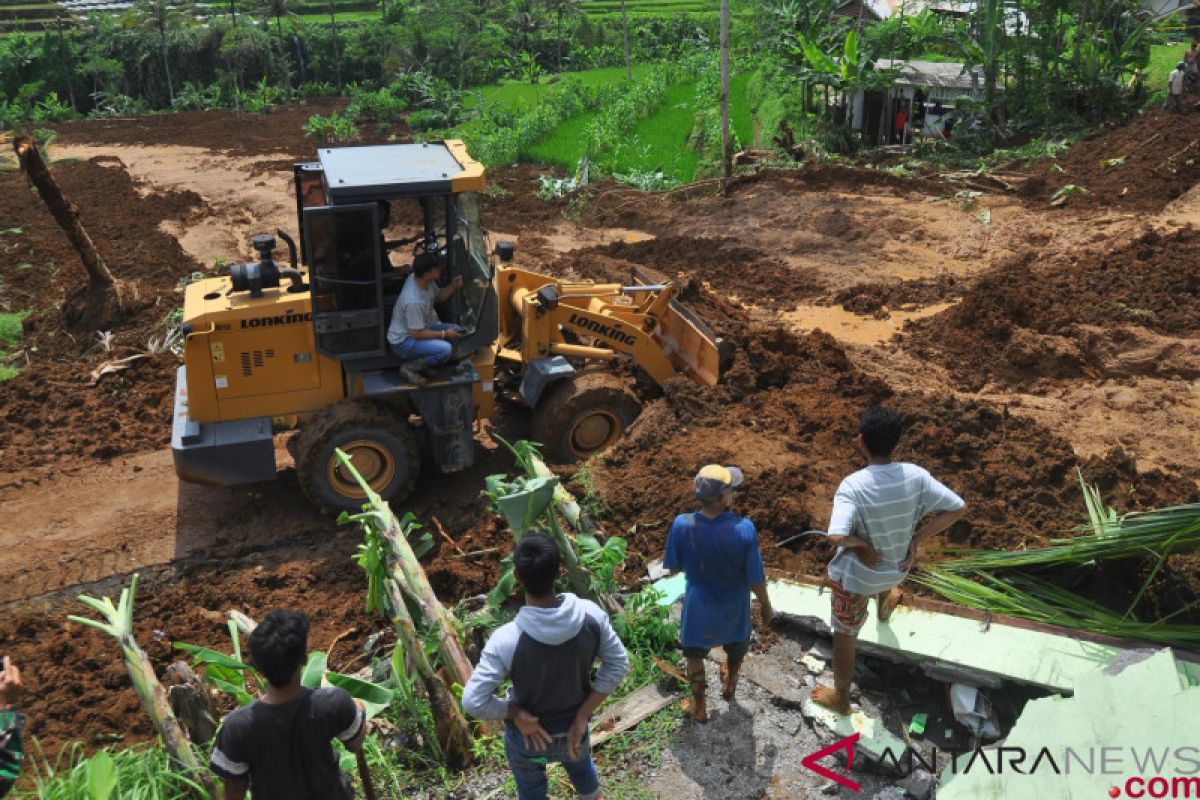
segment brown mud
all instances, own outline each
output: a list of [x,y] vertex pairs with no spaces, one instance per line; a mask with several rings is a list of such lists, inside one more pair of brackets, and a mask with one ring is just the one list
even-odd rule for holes
[[[856,418],[869,403],[888,402],[901,410],[908,428],[899,457],[918,462],[966,498],[971,512],[942,539],[957,546],[1015,549],[1043,544],[1083,520],[1076,469],[1122,511],[1197,499],[1198,471],[1187,452],[1168,457],[1170,430],[1196,430],[1200,404],[1186,401],[1199,370],[1196,232],[1153,218],[1172,193],[1185,200],[1194,177],[1184,165],[1126,191],[1098,178],[1129,175],[1146,150],[1177,150],[1174,120],[1153,113],[1123,129],[1104,132],[1058,161],[1072,176],[1049,170],[1020,197],[990,193],[958,206],[943,183],[842,166],[819,166],[738,178],[727,197],[706,183],[652,196],[604,181],[575,196],[547,202],[536,197],[538,166],[495,170],[480,205],[489,228],[519,238],[517,264],[578,277],[625,282],[635,266],[682,280],[681,299],[737,348],[733,366],[713,391],[677,379],[660,391],[638,380],[647,406],[628,437],[583,472],[562,470],[581,493],[592,487],[608,531],[628,536],[631,557],[623,576],[632,585],[661,550],[672,516],[692,507],[689,477],[705,462],[736,463],[749,477],[737,505],[756,522],[768,564],[795,574],[818,574],[828,554],[816,540],[775,548],[789,535],[826,525],[836,483],[862,464],[852,448]],[[267,197],[287,184],[291,160],[311,160],[315,145],[298,131],[307,116],[336,106],[320,101],[258,117],[214,113],[66,124],[59,129],[63,149],[86,148],[90,159],[54,168],[119,279],[137,281],[146,305],[114,331],[111,353],[93,336],[63,330],[60,304],[84,278],[77,258],[20,174],[0,172],[0,218],[23,232],[0,236],[0,275],[10,309],[30,309],[19,376],[0,385],[0,514],[0,575],[7,587],[0,640],[29,676],[31,728],[49,754],[71,739],[137,741],[150,735],[111,643],[64,621],[81,586],[111,593],[135,569],[146,574],[137,616],[139,638],[159,668],[171,660],[172,639],[225,647],[220,614],[233,606],[254,615],[284,604],[307,608],[314,621],[313,650],[355,627],[335,648],[334,666],[349,671],[365,663],[364,641],[387,622],[362,612],[364,583],[351,559],[357,535],[299,503],[292,469],[271,485],[216,490],[177,484],[166,452],[176,357],[164,353],[88,386],[87,375],[105,361],[135,353],[166,327],[180,280],[219,257],[233,260],[247,231],[269,229],[287,218],[289,200]],[[407,506],[435,536],[427,568],[438,595],[449,603],[490,589],[512,540],[479,497],[486,474],[513,471],[512,460],[484,428],[476,468],[447,477],[426,468]],[[959,301],[955,307],[911,325],[898,344],[859,344],[797,323],[799,307],[825,303],[852,321]],[[1173,557],[1148,592],[1153,609],[1176,610],[1200,597],[1194,557]],[[1118,606],[1140,585],[1135,574],[1092,587],[1094,597]],[[492,422],[508,441],[527,435],[528,413],[512,408]],[[1060,180],[1093,185],[1048,214],[1047,201]],[[1138,430],[1150,419],[1169,428],[1151,450]],[[1098,168],[1093,162],[1125,151],[1125,166]],[[1132,147],[1159,132],[1167,144]]]

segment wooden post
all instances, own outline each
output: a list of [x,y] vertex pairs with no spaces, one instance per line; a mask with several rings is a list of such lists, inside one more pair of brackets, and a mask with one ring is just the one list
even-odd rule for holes
[[732,173],[732,150],[729,115],[729,95],[730,87],[729,64],[729,0],[720,0],[720,106],[723,174],[723,193],[728,194]]
[[623,37],[623,43],[626,71],[626,78],[627,82],[632,81],[631,62],[628,32],[628,18],[625,0],[621,0],[622,29]]
[[78,254],[88,275],[89,284],[81,293],[82,307],[74,303],[65,304],[69,322],[94,330],[102,330],[125,317],[130,303],[137,293],[118,284],[79,218],[79,209],[64,196],[36,145],[30,137],[19,137],[14,140],[14,148],[21,167]]

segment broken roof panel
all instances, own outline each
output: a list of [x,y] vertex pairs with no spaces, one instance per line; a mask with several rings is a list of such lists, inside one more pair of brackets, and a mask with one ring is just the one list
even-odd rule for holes
[[[1104,797],[1195,797],[1200,794],[1200,778],[1196,774],[1195,748],[1196,720],[1200,718],[1200,688],[1188,686],[1170,650],[1137,652],[1143,660],[1125,659],[1124,665],[1095,670],[1079,679],[1074,698],[1051,697],[1030,701],[1003,743],[1004,752],[988,747],[977,757],[959,758],[954,771],[949,765],[942,775],[938,800],[1001,800],[1005,798],[1061,798],[1065,800],[1093,800]],[[1024,757],[1017,771],[1012,768],[1013,758]]]

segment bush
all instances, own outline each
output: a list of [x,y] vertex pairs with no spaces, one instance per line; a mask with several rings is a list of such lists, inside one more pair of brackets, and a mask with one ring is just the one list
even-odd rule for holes
[[303,128],[304,134],[321,142],[336,143],[348,142],[358,137],[359,132],[352,119],[336,112],[326,117],[315,115],[311,116]]
[[427,131],[448,128],[454,123],[453,118],[440,111],[430,109],[415,111],[408,116],[407,123],[410,129],[414,131]]
[[374,122],[385,122],[390,123],[399,120],[408,108],[408,101],[403,97],[396,96],[388,86],[375,91],[367,91],[359,88],[352,93],[352,100],[345,112],[355,123]]
[[337,88],[334,84],[327,82],[306,82],[299,87],[298,92],[299,96],[306,99],[311,98],[320,97],[335,96],[339,94]]

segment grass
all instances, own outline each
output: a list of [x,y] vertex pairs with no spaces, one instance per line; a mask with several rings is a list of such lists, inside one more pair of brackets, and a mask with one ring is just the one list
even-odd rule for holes
[[[694,180],[700,163],[699,155],[686,145],[695,124],[696,112],[695,82],[683,82],[667,89],[663,103],[657,111],[636,123],[626,146],[622,147],[613,160],[613,170],[619,173],[663,171],[666,176],[684,182]],[[560,165],[572,170],[583,156],[582,133],[596,115],[590,112],[569,119],[549,136],[533,146],[522,156],[533,162]],[[731,80],[731,126],[744,147],[752,146],[754,138],[754,120],[745,95],[750,74],[737,74]]]
[[1177,44],[1169,45],[1153,45],[1150,49],[1150,60],[1145,72],[1145,82],[1153,98],[1160,102],[1164,99],[1168,77],[1188,49],[1190,45],[1181,41]]
[[[13,313],[0,313],[0,361],[17,345],[22,335],[22,322],[29,312],[17,312]],[[15,368],[0,363],[0,383],[15,376],[19,370]]]
[[[465,103],[472,108],[481,96],[485,105],[496,105],[505,110],[513,111],[530,109],[553,93],[562,79],[571,78],[590,87],[599,87],[621,82],[625,79],[625,70],[622,66],[581,71],[559,73],[557,77],[561,80],[551,83],[543,81],[535,84],[520,80],[511,80],[496,84],[471,89]],[[633,65],[632,72],[635,79],[644,76],[653,66],[649,64]]]

